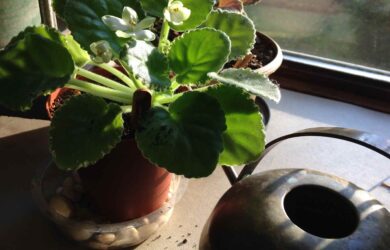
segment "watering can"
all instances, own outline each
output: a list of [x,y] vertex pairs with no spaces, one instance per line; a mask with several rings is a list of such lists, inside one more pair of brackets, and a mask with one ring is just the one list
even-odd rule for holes
[[329,137],[344,140],[364,146],[390,159],[390,142],[368,133],[351,129],[322,127],[307,129],[278,138],[268,143],[265,150],[257,161],[245,166],[238,176],[231,167],[223,166],[224,170],[232,186],[221,198],[214,209],[204,227],[199,245],[201,250],[257,249],[276,250],[335,249],[366,250],[370,249],[383,250],[390,249],[390,212],[366,191],[347,181],[332,175],[308,169],[283,169],[273,170],[251,175],[259,163],[276,145],[290,138],[309,136]]

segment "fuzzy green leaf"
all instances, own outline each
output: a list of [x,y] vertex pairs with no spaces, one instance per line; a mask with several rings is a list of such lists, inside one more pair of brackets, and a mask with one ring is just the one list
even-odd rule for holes
[[211,28],[202,28],[204,29],[195,30],[184,34],[180,37],[175,39],[171,46],[168,57],[170,67],[177,75],[176,80],[180,83],[203,83],[208,79],[207,74],[208,72],[219,71],[227,61],[230,53],[230,41],[226,34]]
[[165,167],[168,171],[188,177],[203,177],[211,174],[218,162],[219,155],[223,149],[222,144],[222,133],[226,128],[224,114],[216,99],[204,93],[194,92],[187,92],[169,106],[169,111],[162,108],[152,108],[142,121],[141,127],[136,132],[136,138],[139,148],[148,159],[158,165]]
[[110,45],[117,57],[120,53],[122,47],[126,41],[123,39],[116,36],[115,32],[111,30],[105,25],[101,19],[102,16],[107,15],[112,15],[121,18],[123,9],[126,5],[136,10],[140,19],[142,19],[144,15],[140,10],[141,9],[138,1],[128,0],[71,0],[66,3],[64,7],[64,17],[74,37],[81,45],[85,50],[90,51],[90,44],[102,40],[106,40]]
[[261,115],[257,106],[247,93],[241,89],[233,86],[226,85],[222,85],[215,88],[210,88],[206,93],[217,99],[225,114],[227,130],[223,134],[224,150],[221,154],[219,160],[219,164],[223,165],[236,166],[248,163],[255,160],[259,157],[265,146],[265,133]]
[[140,0],[140,3],[144,11],[146,11],[148,14],[159,17],[163,17],[163,10],[167,7],[168,3],[168,0],[158,0],[160,1],[152,0]]
[[185,31],[196,28],[197,27],[203,23],[212,9],[214,2],[213,0],[180,0],[183,4],[183,6],[191,10],[191,14],[189,18],[180,25],[175,25],[171,23],[170,22],[170,27],[175,30],[178,31]]
[[124,60],[129,68],[128,69],[132,72],[144,82],[148,84],[153,88],[160,90],[169,88],[170,84],[169,73],[168,61],[166,57],[161,53],[152,45],[146,42],[142,41],[134,41],[127,50],[127,54],[125,55]]
[[95,163],[112,150],[116,144],[120,142],[123,130],[122,112],[120,106],[113,103],[107,104],[102,98],[90,95],[80,95],[72,98],[57,110],[50,126],[50,147],[54,161],[60,169],[67,170],[75,170],[82,167],[86,167]]
[[13,44],[9,46],[4,50],[0,52],[0,104],[1,104],[11,109],[24,111],[30,108],[34,99],[41,95],[49,92],[63,86],[70,78],[74,70],[74,64],[70,54],[63,46],[56,42],[54,42],[39,35],[30,33],[17,40],[14,40]]
[[279,86],[275,84],[267,77],[258,73],[252,71],[248,69],[227,69],[219,73],[212,72],[208,74],[209,77],[225,84],[233,85],[242,88],[251,93],[255,95],[263,97],[274,101],[279,102],[281,96]]
[[73,39],[72,35],[64,35],[60,33],[56,30],[47,26],[42,25],[38,26],[32,26],[28,27],[23,31],[21,32],[10,41],[9,46],[18,41],[22,39],[29,34],[36,34],[43,37],[60,44],[67,49],[71,56],[75,64],[76,65],[81,67],[85,65],[90,59],[90,58],[86,50],[81,49],[80,45]]
[[239,13],[219,9],[211,12],[203,26],[208,27],[214,28],[222,31],[226,33],[229,37],[231,41],[231,53],[229,57],[230,60],[240,57],[244,56],[249,53],[253,47],[255,43],[256,32],[255,27],[253,23],[248,17],[243,15]]

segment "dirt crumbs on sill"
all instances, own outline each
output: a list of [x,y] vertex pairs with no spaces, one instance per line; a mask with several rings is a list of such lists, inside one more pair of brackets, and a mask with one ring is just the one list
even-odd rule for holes
[[180,242],[177,246],[181,246],[185,245],[188,241],[189,240],[185,239],[184,240]]

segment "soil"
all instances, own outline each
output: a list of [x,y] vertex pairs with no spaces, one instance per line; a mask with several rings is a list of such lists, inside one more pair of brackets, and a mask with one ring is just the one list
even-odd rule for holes
[[48,111],[49,113],[49,117],[53,117],[56,110],[60,107],[71,97],[80,94],[80,91],[72,89],[70,89],[64,88],[67,90],[61,92],[55,99],[50,107]]
[[225,68],[235,67],[236,68],[240,68],[247,67],[253,70],[260,68],[269,63],[275,58],[277,52],[276,49],[271,41],[260,33],[257,31],[256,41],[253,49],[251,50],[251,54],[239,60],[235,60],[228,62],[225,66]]

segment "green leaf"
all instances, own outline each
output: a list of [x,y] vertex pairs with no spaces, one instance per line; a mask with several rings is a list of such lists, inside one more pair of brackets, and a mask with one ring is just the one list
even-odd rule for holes
[[54,90],[65,85],[70,78],[74,70],[74,65],[71,56],[65,48],[58,43],[35,34],[26,34],[23,38],[16,41],[4,50],[0,52],[0,104],[1,104],[11,109],[24,111],[30,108],[34,99],[43,94]]
[[215,28],[224,32],[228,35],[231,41],[231,53],[229,57],[230,60],[240,57],[244,56],[249,53],[253,47],[255,43],[256,33],[255,27],[252,21],[248,17],[236,12],[233,12],[219,9],[219,10],[211,12],[206,21],[202,26]]
[[113,103],[107,104],[102,98],[90,95],[79,95],[72,98],[57,110],[50,126],[50,148],[55,162],[60,169],[67,170],[75,170],[82,167],[86,167],[95,163],[112,150],[116,144],[120,142],[123,130],[122,112],[120,106]]
[[178,31],[184,31],[196,28],[197,27],[203,23],[212,9],[214,2],[213,0],[180,0],[183,4],[183,6],[191,10],[191,14],[189,18],[180,25],[175,25],[171,23],[170,22],[170,27],[175,30]]
[[160,90],[169,88],[170,85],[168,61],[166,57],[161,53],[152,45],[146,42],[137,40],[131,43],[124,58],[129,70],[134,73],[137,77],[141,78],[144,82],[148,84],[153,88]]
[[[82,48],[90,51],[89,47],[91,43],[103,40],[108,41],[116,56],[120,54],[122,47],[126,41],[116,36],[115,32],[110,30],[102,21],[101,17],[105,15],[111,15],[121,17],[123,9],[126,5],[136,10],[141,10],[138,1],[130,0],[71,0],[66,3],[64,11],[64,17],[75,39],[81,44]],[[138,11],[139,18],[142,19],[144,15],[142,12]]]
[[203,83],[208,79],[207,74],[208,72],[219,71],[227,61],[230,53],[230,41],[226,34],[211,28],[204,28],[202,29],[194,30],[184,34],[182,36],[175,39],[171,46],[168,57],[170,67],[177,75],[176,80],[180,83]]
[[219,158],[219,164],[234,166],[246,164],[257,159],[265,147],[265,133],[261,115],[257,106],[247,93],[241,89],[233,86],[225,85],[221,85],[215,88],[210,88],[206,93],[217,99],[225,114],[227,129],[223,134],[223,145],[224,149]]
[[163,17],[163,11],[168,5],[168,0],[158,0],[160,1],[152,0],[140,0],[140,3],[144,11],[146,11],[148,14],[159,17]]
[[63,35],[61,36],[61,40],[63,44],[70,54],[71,55],[74,62],[76,66],[82,67],[86,64],[91,60],[87,51],[83,50],[80,46],[80,44],[75,41],[72,35],[68,34],[70,35]]
[[204,93],[194,92],[187,92],[170,105],[169,111],[158,107],[153,108],[143,119],[140,127],[136,132],[136,138],[139,148],[148,159],[158,165],[165,167],[168,171],[188,177],[203,177],[211,174],[215,168],[218,162],[219,155],[222,150],[222,133],[226,128],[224,114],[216,99]]
[[225,84],[233,85],[242,88],[251,93],[255,95],[264,97],[274,101],[279,102],[281,97],[279,86],[275,84],[267,77],[258,73],[252,71],[248,69],[227,69],[219,73],[212,72],[208,74],[209,77]]
[[80,45],[75,41],[71,35],[63,35],[54,29],[44,25],[38,26],[32,26],[28,27],[23,31],[21,32],[11,40],[10,45],[22,39],[29,34],[36,34],[43,37],[60,44],[67,49],[76,65],[81,67],[85,65],[90,59],[89,55],[85,50],[81,49]]

